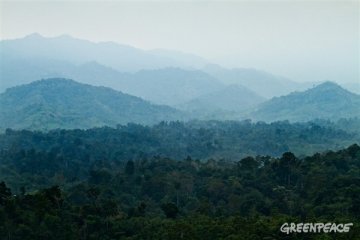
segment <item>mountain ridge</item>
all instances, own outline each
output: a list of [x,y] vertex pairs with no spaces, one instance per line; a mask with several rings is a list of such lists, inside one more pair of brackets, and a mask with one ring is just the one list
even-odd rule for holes
[[177,108],[188,111],[196,111],[212,113],[213,112],[219,111],[238,112],[243,111],[255,106],[260,103],[265,101],[266,99],[260,96],[251,90],[241,85],[232,84],[226,86],[221,89],[201,96],[197,98],[193,99]]
[[303,92],[294,92],[285,96],[275,97],[270,100],[259,105],[257,109],[250,114],[255,120],[272,121],[286,120],[293,121],[307,121],[315,119],[329,119],[333,120],[350,117],[360,117],[360,96],[345,89],[335,83],[327,81]]
[[181,119],[185,116],[179,111],[166,106],[154,105],[140,98],[133,96],[105,87],[98,87],[80,83],[70,79],[56,78],[39,80],[32,83],[11,88],[0,95],[0,120],[1,128],[49,129],[58,128],[88,128],[102,126],[114,126],[131,122],[145,124],[153,124],[165,120],[176,120]]
[[192,54],[180,54],[170,50],[161,50],[161,54],[158,50],[144,50],[129,45],[112,42],[95,42],[73,37],[69,35],[63,35],[52,37],[45,37],[37,33],[33,33],[22,38],[14,39],[8,39],[0,41],[2,48],[1,53],[6,56],[26,58],[34,58],[39,57],[51,59],[67,61],[74,64],[81,64],[90,61],[96,61],[102,64],[116,69],[120,71],[131,72],[143,69],[154,69],[172,66],[191,68],[191,65],[186,62],[193,62],[195,58],[199,66],[205,65],[206,60]]

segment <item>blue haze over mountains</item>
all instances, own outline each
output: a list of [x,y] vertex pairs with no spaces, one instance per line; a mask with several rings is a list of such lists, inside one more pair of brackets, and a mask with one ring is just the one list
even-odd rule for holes
[[[94,43],[86,40],[77,39],[67,35],[51,38],[46,38],[36,33],[20,39],[0,41],[1,71],[0,87],[1,127],[28,128],[36,129],[45,124],[47,129],[60,127],[73,128],[79,127],[86,128],[95,126],[123,124],[130,122],[152,124],[162,120],[186,120],[198,118],[202,119],[237,120],[251,119],[270,122],[279,120],[306,121],[319,118],[336,119],[343,117],[360,117],[359,84],[341,86],[322,79],[315,83],[299,83],[285,77],[255,69],[241,68],[227,69],[191,54],[159,49],[147,51],[111,42]],[[17,121],[10,121],[20,115]],[[50,78],[50,80],[36,81]]]

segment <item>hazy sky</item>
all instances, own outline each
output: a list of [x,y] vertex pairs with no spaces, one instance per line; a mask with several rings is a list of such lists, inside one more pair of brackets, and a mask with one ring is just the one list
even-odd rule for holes
[[54,36],[62,34],[69,34],[75,37],[97,41],[113,41],[145,49],[161,48],[178,50],[196,54],[215,62],[230,67],[250,67],[262,69],[300,81],[312,81],[328,79],[343,82],[359,80],[360,33],[359,26],[359,1],[321,1],[212,1],[157,1],[137,2],[111,1],[104,2],[96,1],[63,1],[59,2],[49,1],[24,1],[20,2],[8,1],[0,1],[1,39],[18,38],[34,32],[47,36]]

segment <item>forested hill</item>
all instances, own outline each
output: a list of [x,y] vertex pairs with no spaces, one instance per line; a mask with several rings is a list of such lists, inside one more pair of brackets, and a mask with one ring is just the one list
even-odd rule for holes
[[288,120],[293,122],[300,121],[309,121],[317,118],[335,120],[342,118],[360,117],[360,95],[347,91],[335,83],[331,82],[325,82],[315,87],[303,92],[295,92],[285,96],[280,97],[276,97],[260,105],[257,110],[252,113],[252,118],[263,121],[273,121]]
[[109,88],[101,87],[96,87],[85,84],[81,84],[72,80],[56,78],[36,81],[32,83],[8,89],[6,92],[0,95],[0,128],[31,129],[40,129],[44,130],[58,128],[89,128],[99,126],[116,126],[116,124],[125,124],[129,122],[148,124],[153,124],[165,120],[177,120],[182,119],[183,114],[179,111],[166,106],[154,105],[137,97],[122,93]]

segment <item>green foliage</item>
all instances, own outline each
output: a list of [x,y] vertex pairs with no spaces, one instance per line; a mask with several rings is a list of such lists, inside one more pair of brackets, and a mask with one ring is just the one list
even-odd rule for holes
[[10,199],[11,193],[10,187],[9,189],[4,182],[1,182],[0,185],[0,205],[4,205],[4,204],[9,197]]
[[182,113],[176,110],[166,106],[154,105],[137,97],[122,93],[109,88],[99,87],[83,84],[67,79],[54,79],[39,80],[29,84],[11,88],[0,95],[0,129],[12,128],[17,129],[22,129],[45,130],[60,128],[87,128],[105,126],[114,126],[117,124],[125,124],[129,122],[134,122],[144,124],[153,124],[162,120],[169,120],[182,119]]
[[[238,161],[210,160],[199,161],[190,157],[179,161],[163,157],[137,158],[131,161],[122,162],[115,158],[106,160],[92,159],[97,151],[103,152],[103,148],[94,149],[93,156],[81,157],[84,162],[69,158],[60,150],[40,153],[35,150],[8,149],[1,152],[1,166],[11,172],[12,177],[2,175],[12,187],[12,192],[4,182],[0,183],[1,204],[0,205],[0,236],[6,239],[141,239],[358,239],[360,232],[359,226],[360,162],[360,147],[355,144],[338,152],[329,151],[302,158],[297,157],[291,152],[286,152],[277,158],[260,156],[248,157]],[[285,235],[278,230],[284,222],[331,222],[342,223],[353,222],[354,226],[348,234],[295,234]],[[22,161],[26,161],[40,163],[37,170],[22,166]],[[82,140],[74,142],[64,137],[62,144],[82,146]],[[43,158],[48,160],[47,165],[34,160]],[[39,141],[34,134],[31,141]],[[62,186],[57,186],[55,182],[61,182]],[[73,175],[74,168],[78,174]]]
[[341,118],[345,118],[360,117],[360,95],[348,91],[333,82],[326,82],[304,92],[294,92],[288,95],[279,97],[275,97],[259,106],[257,110],[253,111],[250,115],[255,119],[263,121],[271,121],[288,120],[293,122],[302,121],[308,121],[316,119],[326,119],[337,120]]
[[163,204],[162,203],[161,208],[164,212],[167,218],[176,218],[177,215],[179,211],[177,207],[174,203],[165,203],[167,204]]
[[[211,158],[216,159],[238,160],[248,156],[267,155],[276,157],[289,150],[297,155],[307,155],[326,150],[337,150],[355,143],[360,143],[360,134],[356,132],[341,130],[343,125],[323,123],[297,123],[291,124],[285,121],[268,124],[260,122],[254,123],[247,121],[193,121],[189,122],[162,122],[151,127],[134,124],[118,125],[116,129],[107,127],[84,130],[54,130],[47,132],[33,132],[25,130],[17,131],[7,129],[4,134],[0,135],[0,149],[8,149],[14,151],[19,151],[19,156],[13,161],[21,161],[22,171],[46,171],[50,175],[64,164],[69,171],[76,169],[78,164],[85,165],[94,163],[94,170],[101,170],[101,165],[106,163],[108,159],[124,162],[136,159],[144,159],[156,156],[163,156],[178,160],[182,160],[190,156],[196,159],[206,160]],[[28,161],[28,157],[35,158],[32,163]],[[354,118],[353,122],[359,122],[360,120]],[[77,175],[82,175],[73,171]]]
[[135,166],[133,161],[131,160],[129,160],[126,164],[125,169],[125,173],[129,175],[133,175],[134,174]]

